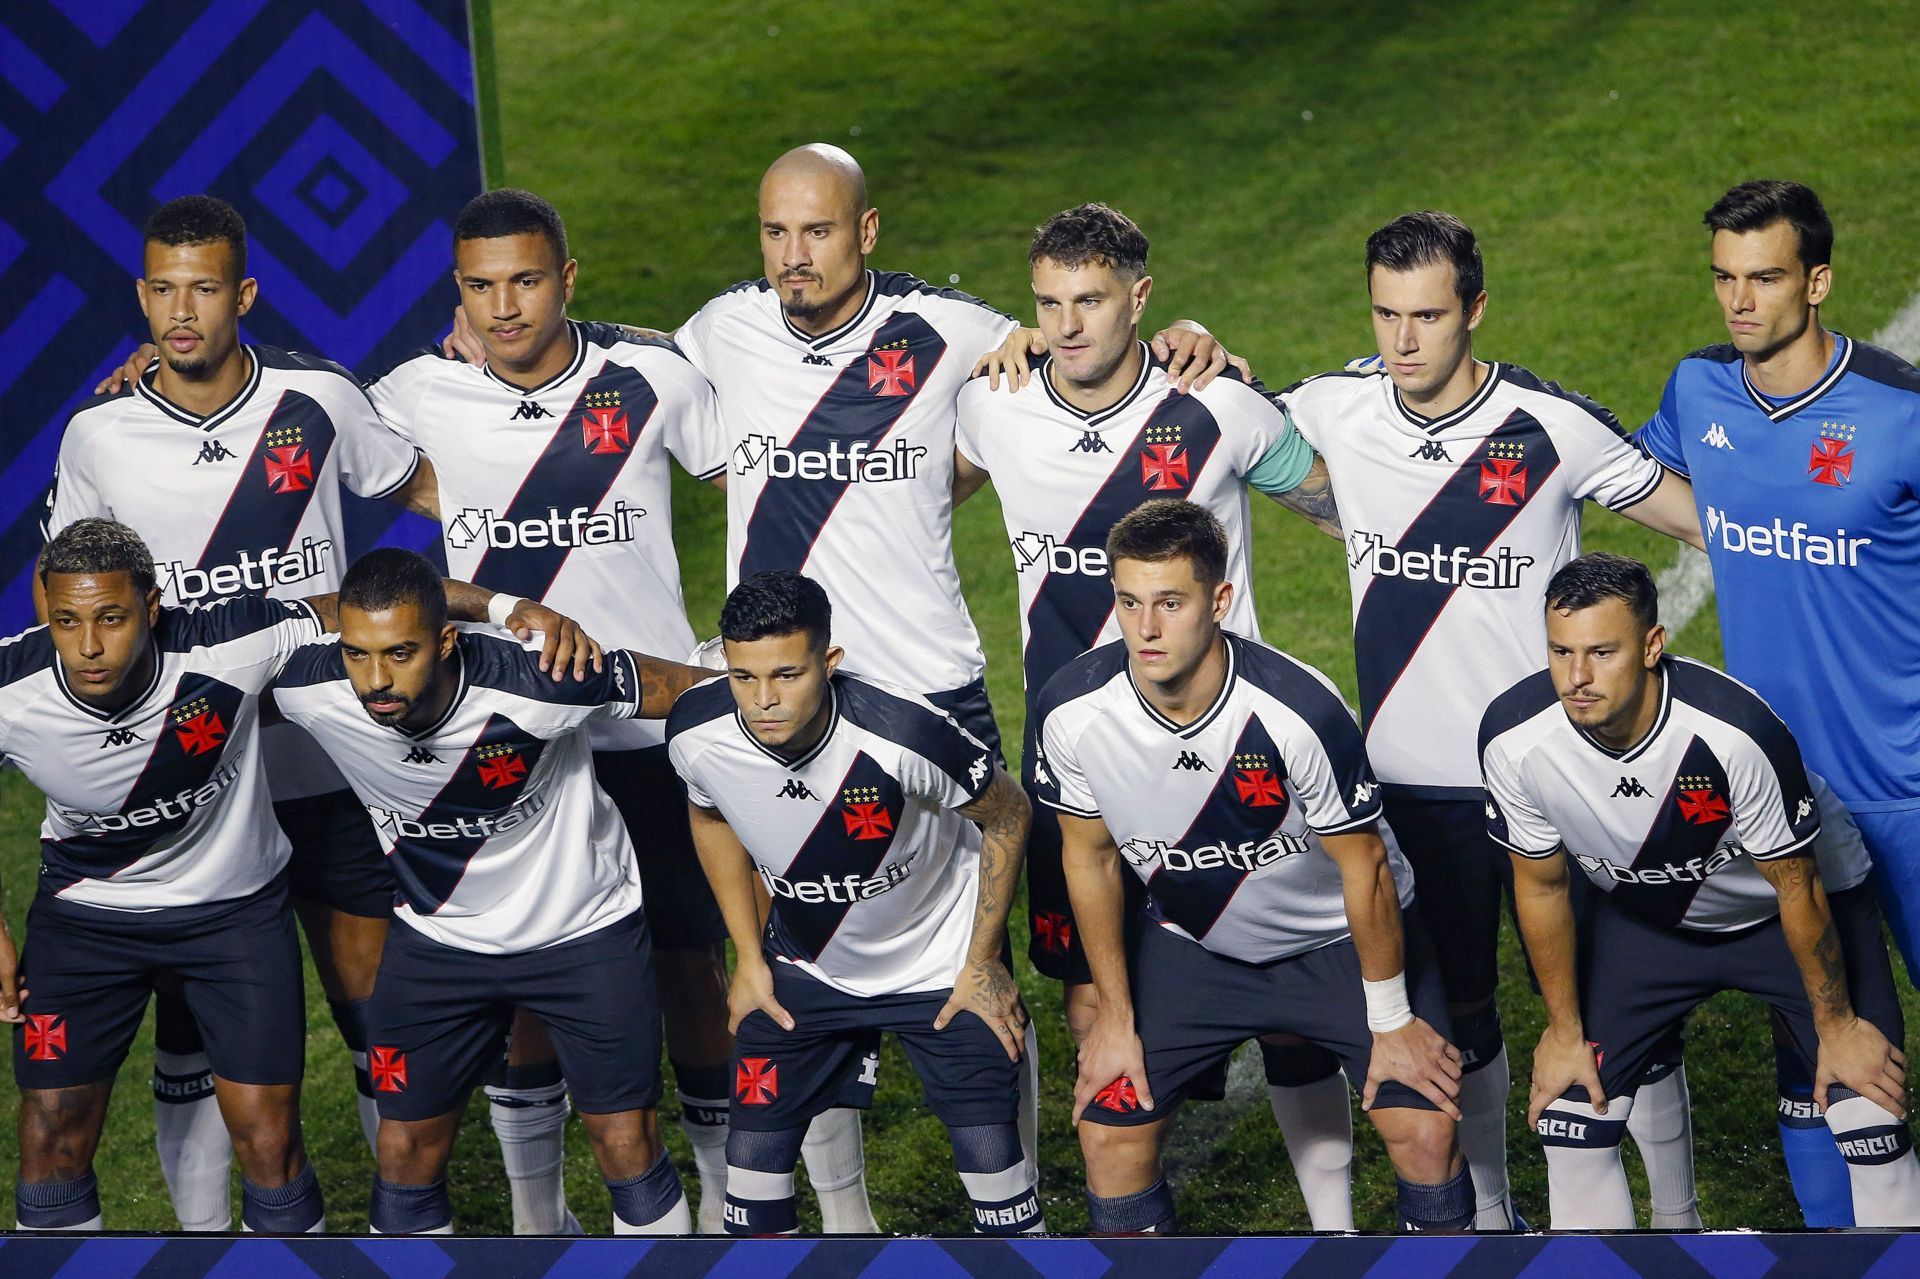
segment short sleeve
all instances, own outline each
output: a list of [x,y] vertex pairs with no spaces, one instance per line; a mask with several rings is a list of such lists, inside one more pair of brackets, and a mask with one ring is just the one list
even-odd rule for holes
[[262,689],[279,676],[302,647],[327,633],[314,609],[302,599],[277,599],[256,595],[239,595],[193,606],[164,610],[167,628],[163,644],[178,651],[202,648],[217,650],[225,668],[237,675],[243,671],[253,672],[252,687]]
[[70,429],[61,442],[52,482],[45,496],[41,532],[44,540],[48,541],[77,520],[92,517],[111,518],[112,511],[97,486],[94,475],[81,456],[81,448]]
[[1074,743],[1058,716],[1049,716],[1036,736],[1038,748],[1032,771],[1035,792],[1041,802],[1059,811],[1085,818],[1100,817],[1098,805],[1080,764]]
[[1633,436],[1633,442],[1648,458],[1684,477],[1690,477],[1679,428],[1679,416],[1677,404],[1680,372],[1677,367],[1667,381],[1659,405],[1654,414]]
[[1548,857],[1558,851],[1562,843],[1560,835],[1528,794],[1516,768],[1509,763],[1496,740],[1488,745],[1482,756],[1482,770],[1487,830],[1491,839],[1515,853],[1537,859]]
[[418,406],[424,394],[425,378],[414,373],[409,360],[363,387],[366,396],[382,425],[401,441],[417,447],[421,441],[417,417]]
[[1578,498],[1595,500],[1616,511],[1646,499],[1658,486],[1664,474],[1657,463],[1634,447],[1615,416],[1605,408],[1576,396],[1565,395],[1569,407],[1565,430],[1554,433],[1567,473],[1569,489]]
[[710,354],[708,347],[709,331],[711,327],[710,312],[715,302],[709,302],[681,325],[672,335],[675,345],[696,370],[711,381]]
[[360,497],[377,499],[390,496],[411,480],[419,467],[419,450],[384,422],[366,393],[356,386],[346,386],[336,411],[335,425],[339,447],[341,481]]
[[1766,860],[1804,850],[1819,834],[1821,825],[1818,805],[1797,744],[1788,730],[1769,710],[1762,710],[1751,730],[1754,749],[1737,753],[1728,770],[1735,831],[1742,845],[1755,860]]
[[1313,723],[1302,720],[1298,728],[1284,735],[1285,769],[1299,792],[1304,820],[1316,834],[1339,834],[1357,830],[1378,819],[1383,808],[1378,785],[1365,752],[1364,738],[1354,718],[1330,691],[1326,700],[1333,705],[1317,714]]
[[955,440],[956,450],[970,463],[981,470],[990,471],[991,467],[985,459],[981,441],[988,409],[988,392],[981,380],[976,378],[963,386],[956,402],[956,425]]
[[921,796],[948,808],[964,807],[980,797],[991,785],[995,769],[993,753],[950,715],[927,703],[909,703],[902,709],[898,723],[903,730],[897,739],[902,749],[897,775],[908,793]]
[[685,788],[689,802],[698,807],[708,810],[715,810],[719,807],[701,784],[695,767],[694,748],[686,736],[671,738],[668,744],[669,759]]
[[674,379],[681,385],[682,393],[667,426],[666,444],[669,451],[686,471],[700,479],[709,479],[725,471],[729,451],[714,390],[706,377],[685,360],[676,360],[683,375]]

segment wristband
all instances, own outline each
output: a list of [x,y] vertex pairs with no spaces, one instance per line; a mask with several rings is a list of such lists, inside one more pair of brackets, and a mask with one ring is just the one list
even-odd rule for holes
[[1368,1025],[1371,1032],[1377,1034],[1389,1033],[1405,1026],[1413,1020],[1403,972],[1381,981],[1363,980]]
[[487,611],[488,622],[497,627],[505,627],[508,618],[515,610],[519,599],[504,593],[496,593],[490,599]]

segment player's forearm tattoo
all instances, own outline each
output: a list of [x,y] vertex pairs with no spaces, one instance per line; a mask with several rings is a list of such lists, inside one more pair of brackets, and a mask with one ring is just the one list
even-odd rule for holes
[[1003,770],[997,770],[993,781],[979,799],[961,810],[963,815],[980,824],[984,835],[980,866],[979,892],[970,959],[975,963],[998,959],[1006,921],[1018,881],[1032,811],[1024,793]]
[[1812,994],[1815,1009],[1827,1017],[1842,1019],[1852,1016],[1850,997],[1848,993],[1844,958],[1835,926],[1829,916],[1822,933],[1814,948],[1814,958],[1819,968],[1819,976]]
[[1330,535],[1342,539],[1344,535],[1329,475],[1324,460],[1316,458],[1306,477],[1294,488],[1277,496],[1277,501],[1282,505],[1304,516]]
[[665,717],[681,693],[716,673],[705,669],[634,654],[635,664],[639,671],[641,690],[641,713],[643,717]]

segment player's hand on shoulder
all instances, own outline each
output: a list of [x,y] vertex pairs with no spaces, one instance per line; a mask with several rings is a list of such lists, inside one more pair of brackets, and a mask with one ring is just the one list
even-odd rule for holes
[[1814,1096],[1825,1110],[1828,1086],[1836,1084],[1849,1088],[1904,1120],[1907,1108],[1904,1054],[1872,1023],[1857,1016],[1841,1026],[1820,1029]]
[[1005,375],[1009,393],[1025,387],[1031,375],[1031,361],[1047,350],[1044,337],[1039,330],[1021,327],[1011,332],[1000,347],[981,356],[974,365],[970,377],[986,374],[990,389],[999,390],[1001,376]]
[[774,1020],[783,1030],[792,1031],[795,1026],[794,1019],[775,998],[771,968],[763,958],[742,957],[737,964],[729,987],[728,1030],[730,1035],[736,1035],[743,1020],[756,1011],[762,1012]]
[[1606,1114],[1607,1104],[1592,1047],[1579,1031],[1561,1031],[1550,1025],[1543,1033],[1534,1053],[1529,1099],[1528,1126],[1535,1129],[1546,1107],[1576,1085],[1583,1087],[1596,1114]]
[[450,358],[459,358],[476,367],[483,367],[487,362],[486,350],[477,332],[467,319],[463,308],[456,306],[449,333],[441,340],[441,352]]
[[972,1012],[996,1034],[1012,1061],[1020,1060],[1028,1017],[1014,979],[1000,960],[996,958],[982,963],[969,963],[958,976],[949,999],[934,1020],[933,1029],[944,1030],[959,1013]]
[[1422,1019],[1416,1017],[1396,1030],[1375,1034],[1362,1100],[1362,1110],[1371,1110],[1379,1085],[1392,1080],[1414,1089],[1455,1120],[1462,1116],[1455,1102],[1459,1092],[1462,1056],[1456,1048]]
[[1230,364],[1247,380],[1252,378],[1250,366],[1244,358],[1232,354],[1202,326],[1191,320],[1179,320],[1152,336],[1152,350],[1155,357],[1166,362],[1166,374],[1180,392],[1203,389]]
[[0,1022],[18,1023],[25,1020],[20,1007],[29,992],[21,985],[17,950],[4,921],[0,919]]
[[110,371],[95,387],[93,393],[97,395],[116,393],[140,378],[158,353],[157,347],[150,343],[141,343],[122,365]]
[[1077,1124],[1086,1108],[1106,1089],[1123,1081],[1131,1083],[1134,1098],[1142,1111],[1153,1111],[1154,1105],[1144,1065],[1143,1047],[1130,1019],[1098,1017],[1078,1051],[1078,1072],[1075,1084],[1072,1122]]
[[603,670],[603,649],[574,620],[543,604],[521,598],[502,624],[520,640],[528,640],[537,632],[544,633],[539,669],[550,672],[554,682],[560,682],[570,671],[575,681],[586,678],[589,668],[596,674]]

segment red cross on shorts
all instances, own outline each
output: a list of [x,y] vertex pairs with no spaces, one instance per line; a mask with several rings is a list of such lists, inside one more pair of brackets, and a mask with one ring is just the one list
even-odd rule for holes
[[489,789],[500,789],[518,782],[525,776],[527,769],[525,761],[517,754],[510,754],[480,761],[477,768],[480,779]]
[[61,1016],[56,1014],[32,1014],[27,1017],[25,1029],[25,1049],[30,1060],[50,1061],[65,1055],[67,1048],[67,1028]]
[[1092,1103],[1114,1113],[1131,1113],[1140,1109],[1135,1086],[1129,1077],[1123,1076],[1110,1083],[1097,1094]]
[[1274,777],[1270,769],[1237,769],[1235,781],[1239,799],[1246,805],[1259,807],[1280,805],[1284,798],[1280,781]]
[[1188,484],[1190,477],[1188,458],[1182,445],[1171,443],[1146,444],[1141,454],[1142,482],[1148,489],[1158,491],[1176,490]]
[[1062,912],[1042,911],[1036,914],[1033,927],[1039,936],[1044,950],[1051,954],[1066,954],[1071,946],[1072,922]]
[[208,710],[178,725],[175,731],[182,747],[192,755],[202,755],[218,747],[226,734],[226,727],[216,712]]
[[1729,817],[1729,810],[1727,800],[1711,789],[1701,790],[1682,790],[1678,796],[1678,805],[1683,818],[1691,824],[1703,826]]
[[377,1091],[395,1093],[406,1091],[408,1084],[408,1074],[406,1054],[388,1046],[372,1046],[369,1051],[369,1071]]
[[600,454],[626,452],[630,444],[628,417],[624,411],[615,407],[586,409],[582,421],[583,443],[589,453]]
[[768,1105],[778,1096],[778,1068],[769,1057],[742,1058],[736,1069],[736,1093],[742,1103],[748,1105]]
[[304,492],[311,487],[314,478],[310,453],[299,444],[266,449],[264,457],[267,485],[274,493]]
[[847,834],[858,840],[868,840],[884,838],[893,831],[892,818],[883,805],[878,803],[849,803],[843,810],[843,819]]
[[1851,470],[1854,454],[1842,440],[1829,438],[1821,438],[1813,442],[1809,462],[1809,474],[1815,482],[1838,487],[1850,482]]
[[882,397],[904,396],[917,385],[914,358],[903,349],[885,349],[873,353],[869,359],[869,388],[878,388],[876,394]]
[[1478,493],[1486,503],[1513,506],[1521,505],[1527,495],[1528,470],[1516,460],[1508,458],[1493,458],[1482,465]]

